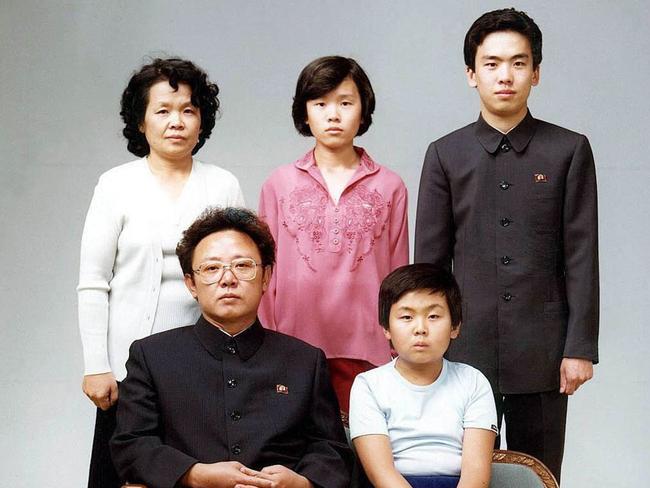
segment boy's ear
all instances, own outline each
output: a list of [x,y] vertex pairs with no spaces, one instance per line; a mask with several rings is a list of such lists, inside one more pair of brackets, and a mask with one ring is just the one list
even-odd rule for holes
[[451,339],[456,339],[460,334],[460,330],[462,323],[459,323],[457,327],[453,328],[452,327],[451,333],[450,335]]
[[390,341],[391,339],[391,335],[389,330],[384,328],[383,327],[383,332],[386,339]]
[[473,88],[477,88],[477,83],[475,73],[469,66],[466,66],[466,74],[468,85]]

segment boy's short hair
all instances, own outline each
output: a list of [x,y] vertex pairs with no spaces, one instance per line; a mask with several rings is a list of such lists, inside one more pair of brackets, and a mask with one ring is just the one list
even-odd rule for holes
[[325,56],[314,60],[305,67],[300,74],[297,83],[292,108],[292,115],[295,127],[302,136],[313,136],[307,121],[307,112],[306,105],[307,101],[316,99],[335,89],[348,77],[353,80],[359,92],[362,104],[361,123],[356,135],[360,136],[366,132],[372,123],[372,117],[375,107],[375,96],[370,82],[365,72],[354,59],[340,56]]
[[384,329],[388,330],[391,307],[409,292],[420,290],[427,290],[433,293],[441,293],[446,299],[451,318],[452,328],[457,328],[462,321],[462,300],[460,290],[454,276],[444,268],[430,263],[419,263],[400,267],[391,272],[382,282],[379,293],[379,322]]
[[513,8],[506,8],[485,13],[478,18],[472,25],[465,36],[464,45],[464,57],[466,66],[475,72],[475,60],[477,49],[488,35],[494,32],[505,31],[513,31],[522,35],[528,39],[531,48],[533,60],[533,68],[537,68],[540,64],[542,60],[542,34],[539,28],[532,18],[522,11],[518,11]]

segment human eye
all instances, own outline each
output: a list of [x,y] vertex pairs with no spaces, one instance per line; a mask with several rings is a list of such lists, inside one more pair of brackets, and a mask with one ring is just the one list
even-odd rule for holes
[[439,315],[435,314],[431,313],[433,314],[429,314],[428,319],[431,320],[435,320],[439,318]]
[[527,66],[525,65],[527,64],[523,61],[516,61],[514,64],[514,66],[519,68]]
[[398,318],[403,321],[408,321],[412,319],[412,315],[408,314],[404,313],[406,314],[401,314]]
[[497,64],[494,62],[487,62],[483,65],[486,67],[490,69],[496,68]]
[[163,115],[168,113],[168,110],[164,108],[161,108],[159,109],[154,113],[159,114],[163,114]]
[[196,109],[193,107],[188,107],[183,110],[183,111],[185,114],[189,114],[192,115],[196,113]]
[[218,272],[223,268],[223,264],[219,262],[215,262],[211,263],[206,263],[202,265],[200,269],[202,273],[208,274],[208,275],[217,273]]
[[235,260],[232,264],[235,269],[242,270],[242,271],[249,270],[255,267],[256,263],[253,260],[249,259],[244,259],[240,260]]

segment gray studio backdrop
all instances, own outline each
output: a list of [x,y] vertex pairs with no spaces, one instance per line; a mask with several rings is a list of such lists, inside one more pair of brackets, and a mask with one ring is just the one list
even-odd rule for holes
[[[85,485],[95,411],[81,392],[82,357],[76,318],[76,293],[79,245],[84,217],[98,176],[108,168],[131,159],[120,131],[119,97],[131,72],[148,56],[171,54],[187,57],[204,67],[221,88],[222,117],[199,158],[225,167],[239,176],[249,206],[256,209],[260,185],[275,166],[293,161],[311,146],[311,140],[296,135],[290,116],[291,98],[298,72],[316,56],[335,53],[355,57],[367,71],[378,95],[373,127],[359,141],[377,160],[402,174],[410,193],[410,221],[413,228],[418,179],[424,152],[430,141],[477,118],[478,97],[465,83],[461,44],[468,25],[483,11],[510,5],[489,1],[394,2],[390,1],[220,1],[158,2],[1,0],[0,7],[0,270],[0,372],[0,487],[80,487]],[[567,487],[646,487],[650,476],[647,414],[650,409],[646,303],[649,287],[648,216],[650,212],[650,178],[645,147],[648,131],[647,91],[650,11],[644,1],[600,2],[587,1],[543,2],[522,1],[516,6],[529,12],[543,29],[545,43],[540,86],[534,89],[530,105],[534,115],[589,135],[596,158],[599,185],[602,294],[601,363],[595,370],[595,379],[580,390],[570,402],[563,485]]]

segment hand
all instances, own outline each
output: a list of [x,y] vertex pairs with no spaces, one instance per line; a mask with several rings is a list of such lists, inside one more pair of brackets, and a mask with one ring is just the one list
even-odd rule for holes
[[206,488],[232,488],[235,486],[250,486],[262,488],[273,488],[272,482],[268,480],[254,477],[254,475],[249,475],[246,471],[257,473],[256,471],[250,470],[240,463],[233,461],[227,462],[220,462],[208,464],[197,463],[190,468],[180,480],[183,486]]
[[118,389],[116,380],[112,372],[108,373],[85,375],[82,384],[82,390],[95,405],[102,410],[107,410],[118,401]]
[[584,383],[593,377],[593,365],[591,360],[575,358],[564,358],[561,363],[560,372],[560,392],[571,396]]
[[[241,468],[241,472],[256,478],[259,482],[244,484],[238,484],[233,488],[256,488],[264,486],[269,486],[272,488],[314,488],[312,483],[305,477],[282,465],[265,466],[261,471],[256,471],[245,467]],[[272,483],[268,485],[257,484],[262,481],[267,481]]]

